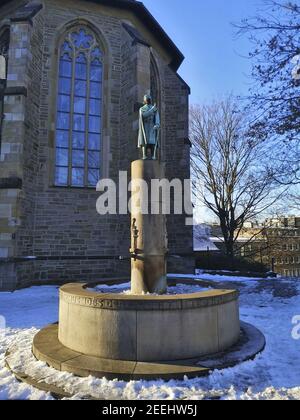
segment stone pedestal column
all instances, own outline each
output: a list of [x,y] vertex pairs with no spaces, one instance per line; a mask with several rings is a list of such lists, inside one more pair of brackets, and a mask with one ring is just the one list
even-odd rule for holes
[[[158,161],[148,160],[137,160],[132,163],[132,197],[131,220],[131,252],[132,256],[131,271],[131,290],[133,294],[145,294],[149,293],[164,294],[167,289],[167,272],[166,263],[167,243],[166,216],[162,214],[162,195],[160,192],[159,197],[151,197],[151,181],[164,179],[165,175],[164,164]],[[155,214],[152,213],[154,209]]]

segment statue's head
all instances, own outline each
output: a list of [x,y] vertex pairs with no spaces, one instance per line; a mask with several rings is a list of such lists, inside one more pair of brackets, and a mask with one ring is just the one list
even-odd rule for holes
[[146,94],[144,97],[144,104],[151,105],[152,103],[152,97],[150,95]]

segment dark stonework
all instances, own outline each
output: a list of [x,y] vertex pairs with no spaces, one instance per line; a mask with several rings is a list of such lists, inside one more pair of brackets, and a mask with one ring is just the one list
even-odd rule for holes
[[150,47],[150,44],[145,40],[137,29],[132,26],[125,23],[122,24],[122,25],[132,38],[134,43],[140,43],[146,46]]
[[32,18],[42,9],[43,5],[37,2],[30,2],[27,4],[17,9],[15,13],[11,16],[11,21],[14,22],[31,21]]
[[22,179],[18,178],[13,178],[13,177],[11,178],[0,178],[0,189],[22,189]]
[[22,86],[13,86],[11,87],[7,87],[4,92],[4,95],[7,96],[13,96],[22,95],[27,97],[27,88],[26,88]]
[[[130,180],[130,163],[139,157],[136,149],[138,125],[138,105],[146,91],[153,85],[160,93],[159,104],[168,104],[168,111],[161,105],[162,131],[161,135],[162,159],[166,161],[167,178],[189,179],[190,175],[189,165],[190,149],[188,142],[188,103],[189,87],[175,72],[184,57],[140,2],[118,1],[102,1],[44,0],[44,6],[28,21],[15,21],[10,24],[11,35],[8,68],[8,80],[4,98],[4,114],[0,166],[0,258],[7,259],[31,256],[39,257],[36,261],[12,262],[0,266],[0,290],[48,282],[60,284],[75,281],[94,281],[103,278],[130,277],[130,260],[119,261],[118,256],[129,256],[130,240],[130,216],[99,216],[96,210],[96,201],[100,194],[93,189],[57,188],[53,186],[55,139],[54,126],[56,95],[58,41],[70,24],[87,24],[97,33],[106,50],[105,63],[103,133],[103,175],[117,181],[120,171],[127,171]],[[185,226],[185,216],[168,216],[168,233],[171,255],[192,253],[192,227]],[[0,3],[0,31],[2,22],[6,25],[9,20],[26,1],[14,0]],[[171,258],[168,271],[192,273],[194,267],[192,258]],[[135,25],[131,12],[140,23],[133,32],[127,25]],[[103,258],[91,261],[85,258],[95,256]],[[115,259],[105,259],[106,255]],[[140,40],[133,43],[133,38]]]

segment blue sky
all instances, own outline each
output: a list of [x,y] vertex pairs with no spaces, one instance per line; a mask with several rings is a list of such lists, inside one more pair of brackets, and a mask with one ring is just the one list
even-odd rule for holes
[[235,38],[236,30],[232,27],[231,23],[256,14],[257,10],[262,6],[263,0],[142,0],[145,5],[159,22],[183,53],[186,58],[179,72],[192,88],[191,103],[198,103],[206,102],[231,92],[235,94],[246,94],[252,81],[249,77],[251,70],[250,61],[245,57],[251,49],[251,45],[246,38]]
[[[206,103],[230,93],[241,95],[247,94],[251,84],[251,61],[246,58],[253,46],[246,37],[241,38],[236,37],[236,29],[232,26],[232,22],[239,22],[245,18],[255,16],[265,5],[264,0],[142,0],[145,5],[159,22],[176,44],[185,56],[185,60],[179,71],[181,75],[192,88],[191,103]],[[211,220],[209,213],[203,213],[203,209],[199,207],[197,215],[201,221]]]

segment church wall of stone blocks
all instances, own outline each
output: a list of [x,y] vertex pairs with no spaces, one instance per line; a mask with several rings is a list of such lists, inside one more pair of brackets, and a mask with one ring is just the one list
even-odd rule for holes
[[[103,177],[118,181],[119,171],[130,171],[131,161],[140,157],[137,148],[138,110],[144,94],[150,90],[159,106],[162,120],[161,145],[161,159],[166,161],[167,178],[190,179],[190,144],[188,138],[188,106],[189,88],[176,72],[183,58],[166,34],[158,33],[159,25],[139,3],[131,0],[97,1],[71,0],[49,0],[33,1],[12,0],[0,2],[0,47],[7,60],[7,79],[0,87],[1,114],[0,198],[0,290],[9,290],[27,285],[100,280],[104,278],[129,277],[130,260],[119,260],[118,256],[128,256],[130,245],[130,216],[111,215],[101,216],[96,212],[96,201],[100,194],[95,191],[96,178]],[[188,254],[192,252],[192,227],[185,225],[185,216],[170,215],[167,220],[170,254]],[[192,259],[175,258],[169,260],[169,272],[193,272]]]

